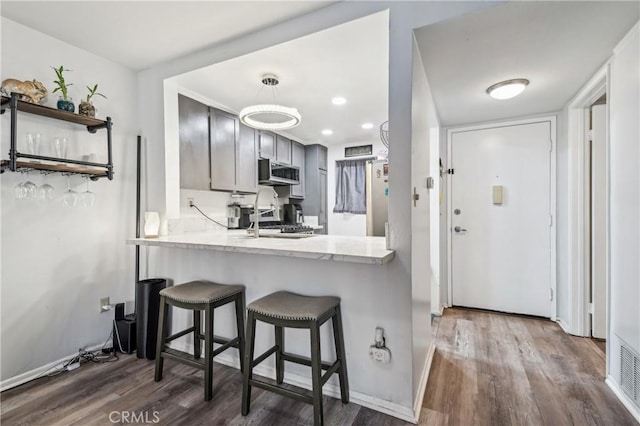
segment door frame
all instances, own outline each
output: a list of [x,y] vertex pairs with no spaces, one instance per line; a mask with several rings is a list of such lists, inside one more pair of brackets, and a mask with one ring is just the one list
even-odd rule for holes
[[[568,172],[569,183],[568,192],[569,204],[568,221],[569,255],[568,270],[569,288],[568,324],[560,323],[568,333],[580,336],[591,336],[590,325],[589,297],[591,280],[587,278],[590,271],[590,251],[586,239],[591,237],[588,222],[590,205],[586,201],[585,191],[586,186],[585,147],[588,136],[586,123],[590,106],[605,93],[610,93],[610,66],[608,62],[599,70],[568,104],[567,113],[569,167]],[[606,307],[607,337],[609,330],[610,308],[609,300],[610,282],[610,169],[609,101],[606,105],[606,119],[605,198],[606,202],[605,225],[606,256],[605,260],[606,290]]]
[[[550,158],[549,206],[551,217],[551,224],[549,228],[550,248],[550,272],[549,283],[553,296],[550,302],[550,319],[555,321],[557,313],[557,282],[556,247],[557,243],[556,230],[557,217],[556,204],[556,161],[557,143],[556,116],[541,116],[532,118],[504,121],[500,121],[447,129],[447,164],[455,171],[455,166],[452,160],[452,137],[454,133],[504,127],[508,127],[545,122],[550,122],[550,133],[551,147]],[[452,189],[451,180],[447,181],[447,222],[448,226],[447,239],[447,265],[448,277],[447,282],[448,290],[448,306],[452,305],[453,268],[452,255]]]

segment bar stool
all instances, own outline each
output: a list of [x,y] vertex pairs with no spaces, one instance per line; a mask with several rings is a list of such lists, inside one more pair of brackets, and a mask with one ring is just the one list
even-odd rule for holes
[[[316,426],[323,425],[322,387],[334,372],[339,374],[341,399],[344,404],[349,402],[348,382],[345,350],[340,305],[340,299],[336,297],[315,297],[300,295],[284,291],[280,291],[268,295],[253,302],[248,305],[247,334],[247,347],[245,351],[242,402],[242,415],[246,416],[250,411],[251,385],[311,404],[314,408],[314,422]],[[312,397],[277,385],[283,384],[285,361],[311,366],[312,370]],[[283,327],[310,329],[311,345],[311,359],[285,352]],[[254,360],[256,320],[275,325],[275,345]],[[332,364],[322,362],[320,347],[320,326],[329,319],[332,319],[337,360]],[[252,373],[253,368],[274,353],[276,354],[276,385],[253,378]],[[322,374],[322,369],[327,372]]]
[[[225,285],[204,281],[194,281],[166,288],[160,291],[160,306],[155,371],[155,382],[162,380],[164,357],[197,368],[204,370],[205,380],[205,401],[211,400],[213,395],[212,378],[213,358],[230,347],[238,348],[241,362],[241,371],[245,345],[244,332],[244,320],[245,298],[244,285]],[[235,302],[237,337],[230,339],[214,336],[214,309],[231,302]],[[167,320],[168,306],[173,306],[185,309],[193,310],[193,326],[167,337]],[[166,347],[166,343],[183,336],[193,332],[194,350],[193,357],[188,353]],[[204,361],[198,361],[201,356],[201,339],[205,340]],[[204,311],[204,333],[201,333],[201,311]],[[223,345],[213,351],[213,342]]]

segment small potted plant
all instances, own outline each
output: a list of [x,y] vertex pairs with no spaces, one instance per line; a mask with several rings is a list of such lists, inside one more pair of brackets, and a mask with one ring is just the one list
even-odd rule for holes
[[53,90],[53,94],[59,91],[61,95],[57,103],[57,108],[63,110],[71,112],[75,112],[75,106],[72,100],[68,95],[68,87],[74,83],[67,83],[64,78],[63,73],[65,71],[71,71],[61,66],[58,68],[52,67],[56,74],[57,79],[53,82],[58,86]]
[[107,97],[101,93],[97,92],[98,84],[94,84],[93,88],[86,86],[88,93],[86,100],[83,100],[79,105],[79,114],[91,117],[95,117],[95,108],[91,101],[91,98],[96,95],[98,95],[106,99]]

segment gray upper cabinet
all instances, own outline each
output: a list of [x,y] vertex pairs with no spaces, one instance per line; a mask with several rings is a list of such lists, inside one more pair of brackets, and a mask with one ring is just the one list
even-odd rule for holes
[[209,143],[209,107],[183,95],[178,95],[179,123],[180,172],[180,187],[185,189],[210,190]]
[[230,114],[211,108],[210,117],[210,143],[211,185],[210,189],[217,190],[231,191],[236,189],[236,141],[239,130],[239,122],[237,118]]
[[255,130],[241,123],[239,124],[239,136],[236,148],[236,190],[240,192],[257,192],[258,186],[258,177],[257,140]]
[[210,107],[210,167],[211,181],[210,190],[234,191],[248,193],[257,192],[257,143],[254,129],[241,124],[236,116]]
[[288,165],[292,164],[291,159],[292,154],[291,151],[291,144],[292,146],[291,140],[280,135],[277,135],[276,140],[277,141],[276,146],[276,161],[279,163]]
[[260,158],[265,158],[276,162],[276,134],[266,131],[259,131],[259,146]]
[[303,199],[305,196],[305,146],[295,141],[291,141],[291,165],[299,167],[300,171],[300,184],[296,185],[291,185],[289,197],[294,198]]
[[304,173],[305,179],[305,193],[304,200],[300,202],[305,216],[318,216],[318,225],[323,226],[323,230],[317,233],[327,233],[327,214],[328,210],[327,187],[327,148],[318,144],[305,146],[305,169]]

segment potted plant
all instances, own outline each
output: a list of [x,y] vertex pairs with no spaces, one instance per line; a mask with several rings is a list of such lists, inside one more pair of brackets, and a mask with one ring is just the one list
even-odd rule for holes
[[75,110],[75,106],[72,101],[71,97],[68,96],[68,87],[74,83],[67,83],[64,78],[63,73],[65,71],[71,71],[61,66],[58,68],[52,67],[56,74],[57,80],[53,81],[57,86],[53,91],[53,93],[60,91],[61,95],[57,103],[57,108],[63,110],[74,112]]
[[91,117],[95,117],[95,108],[91,101],[91,98],[96,95],[98,95],[106,99],[107,97],[101,93],[97,92],[98,84],[94,84],[93,88],[86,86],[89,93],[88,94],[85,101],[84,99],[79,105],[79,114]]

